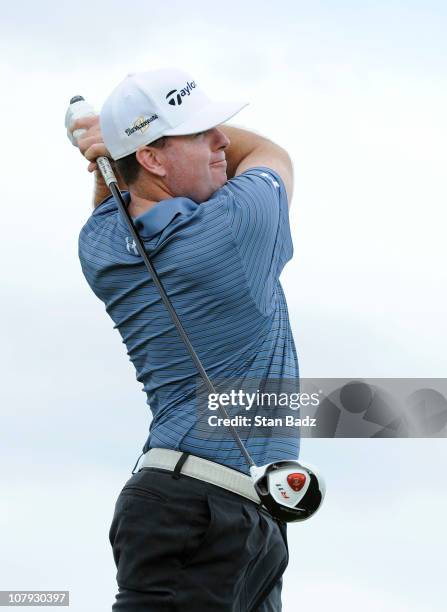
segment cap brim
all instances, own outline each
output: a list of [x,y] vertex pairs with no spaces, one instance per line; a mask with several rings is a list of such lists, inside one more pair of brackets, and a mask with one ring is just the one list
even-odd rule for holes
[[164,131],[164,135],[169,136],[193,134],[211,129],[227,121],[248,105],[248,102],[215,102],[213,101],[198,111],[195,115],[176,127]]

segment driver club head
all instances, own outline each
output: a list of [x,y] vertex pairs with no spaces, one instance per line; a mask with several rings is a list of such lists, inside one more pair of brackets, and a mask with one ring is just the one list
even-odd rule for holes
[[250,471],[253,483],[262,503],[274,517],[285,522],[294,522],[306,520],[312,516],[320,507],[325,495],[325,484],[323,479],[314,469],[292,460],[285,460],[271,463],[260,467],[256,466],[251,467]]

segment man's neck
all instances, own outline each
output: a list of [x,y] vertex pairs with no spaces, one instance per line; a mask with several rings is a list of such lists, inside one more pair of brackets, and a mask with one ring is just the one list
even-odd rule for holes
[[146,194],[144,196],[130,188],[129,190],[130,196],[130,202],[128,208],[130,215],[134,218],[138,217],[148,210],[152,208],[161,201],[166,199],[170,199],[175,196],[166,189],[167,188],[157,186],[157,187]]

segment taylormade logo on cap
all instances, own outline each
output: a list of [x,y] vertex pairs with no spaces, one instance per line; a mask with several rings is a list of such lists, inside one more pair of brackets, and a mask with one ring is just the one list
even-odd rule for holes
[[[176,89],[171,90],[166,96],[169,104],[174,106],[182,104],[182,96],[190,95],[191,91],[196,87],[195,81],[187,82],[187,86],[179,91]],[[176,94],[176,96],[173,95]]]
[[100,124],[104,142],[113,159],[120,159],[130,154],[164,136],[176,136],[193,134],[211,129],[225,122],[246,106],[244,102],[217,102],[210,99],[190,74],[177,69],[160,69],[128,75],[114,90],[104,104],[100,114]]

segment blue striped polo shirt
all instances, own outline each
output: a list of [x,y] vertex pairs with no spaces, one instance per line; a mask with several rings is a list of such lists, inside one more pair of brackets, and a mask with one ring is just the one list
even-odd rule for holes
[[[279,279],[282,269],[293,253],[289,222],[287,197],[282,179],[271,168],[255,167],[230,180],[207,201],[199,204],[187,198],[179,197],[161,201],[134,220],[137,230],[188,335],[211,380],[216,379],[298,379],[298,361],[289,321],[286,301]],[[153,416],[144,449],[156,447],[186,451],[246,473],[248,468],[235,442],[219,428],[203,428],[203,420],[210,415],[197,416],[197,371],[172,322],[140,256],[114,199],[110,196],[95,209],[80,233],[79,254],[83,272],[92,290],[103,303],[121,336],[147,398]],[[258,466],[280,459],[298,459],[299,435],[285,436],[271,428],[261,435],[248,432],[241,438]],[[124,192],[126,203],[130,196]]]

